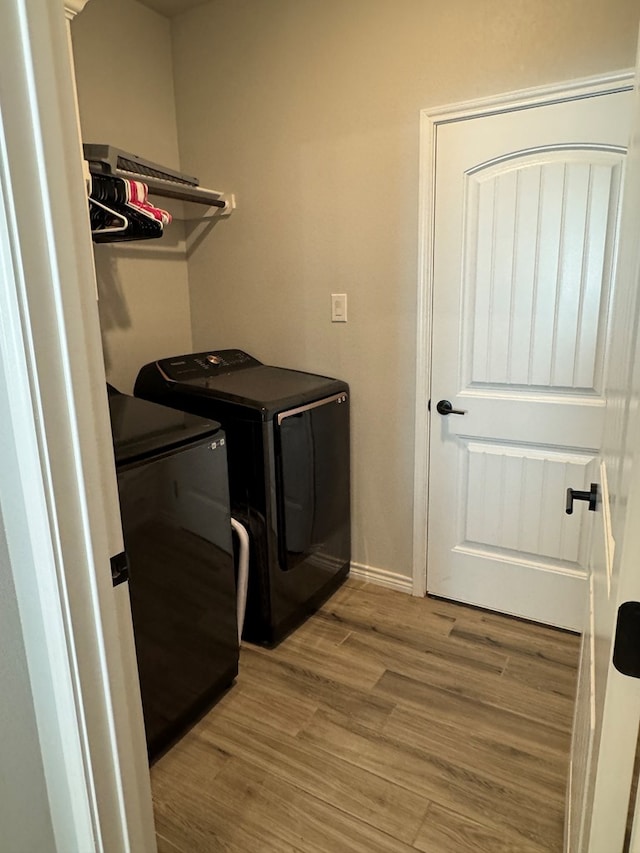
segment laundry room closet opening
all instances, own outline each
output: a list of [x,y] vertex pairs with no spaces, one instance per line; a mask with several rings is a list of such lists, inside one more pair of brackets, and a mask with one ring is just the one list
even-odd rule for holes
[[[229,218],[171,223],[160,240],[95,247],[103,343],[108,381],[130,394],[139,368],[159,357],[239,347],[262,362],[344,379],[351,388],[353,547],[351,573],[412,592],[414,431],[418,254],[419,121],[421,109],[630,68],[634,61],[637,7],[629,0],[615,2],[563,0],[560,14],[553,4],[514,8],[506,2],[438,4],[407,0],[400,7],[386,0],[327,2],[284,0],[166,4],[182,11],[168,18],[138,0],[90,0],[71,25],[83,141],[105,143],[198,178],[202,185],[236,195],[237,207]],[[348,322],[331,323],[331,293],[348,294]],[[184,208],[185,219],[197,220],[204,211]]]

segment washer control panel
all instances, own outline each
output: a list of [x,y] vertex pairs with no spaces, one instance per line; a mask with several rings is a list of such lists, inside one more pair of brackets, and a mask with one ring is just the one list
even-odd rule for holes
[[158,364],[163,374],[169,379],[175,381],[182,381],[226,373],[262,365],[259,361],[242,350],[233,349],[211,351],[180,356],[159,360]]

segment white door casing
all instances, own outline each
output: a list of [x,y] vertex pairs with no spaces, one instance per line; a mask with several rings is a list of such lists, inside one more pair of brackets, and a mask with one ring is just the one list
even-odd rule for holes
[[640,94],[636,91],[633,111],[634,121],[624,183],[617,271],[611,317],[605,389],[606,407],[603,445],[592,479],[599,484],[601,499],[594,513],[579,509],[591,524],[593,534],[589,557],[589,616],[583,642],[573,738],[567,817],[567,850],[571,853],[597,853],[640,849],[640,813],[632,802],[633,828],[629,849],[624,846],[640,714],[640,681],[619,673],[612,665],[615,627],[620,603],[640,600],[640,411],[637,404],[640,398],[640,246],[637,226],[640,209]]
[[[11,0],[4,5],[0,41],[0,195],[4,213],[0,218],[0,246],[2,258],[2,343],[3,471],[0,498],[29,671],[43,768],[57,850],[153,850],[155,846],[148,775],[140,775],[140,702],[127,678],[132,646],[131,622],[121,621],[111,582],[109,558],[122,545],[95,292],[95,281],[64,6],[42,0]],[[4,839],[11,844],[11,828],[3,826]]]
[[[615,238],[618,193],[626,133],[625,102],[629,97],[627,79],[616,78],[604,84],[577,87],[479,109],[471,115],[450,112],[435,121],[431,195],[423,203],[423,214],[433,212],[433,230],[426,233],[423,275],[433,278],[431,392],[434,410],[438,399],[448,399],[466,415],[431,415],[428,591],[439,595],[575,629],[582,619],[585,557],[579,527],[554,510],[551,494],[561,508],[565,487],[582,488],[600,441],[603,408],[602,383],[608,292]],[[415,557],[422,558],[419,536],[425,532],[418,514],[424,489],[419,469],[416,478]],[[426,405],[424,385],[418,396],[417,438],[420,442],[421,407]],[[425,585],[416,565],[415,592],[422,593]],[[427,379],[419,365],[419,382]]]

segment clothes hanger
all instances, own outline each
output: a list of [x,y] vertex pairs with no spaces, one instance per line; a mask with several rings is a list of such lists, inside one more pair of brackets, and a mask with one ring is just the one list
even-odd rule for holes
[[[90,211],[90,219],[92,227],[91,232],[93,236],[98,235],[116,234],[125,232],[129,227],[129,220],[122,214],[106,206],[96,199],[89,197]],[[102,216],[104,223],[111,222],[115,219],[119,224],[115,225],[111,224],[100,224],[100,215],[96,216],[92,215],[90,207],[97,208],[105,214],[106,213],[107,217]]]
[[156,220],[161,222],[163,226],[170,224],[172,220],[171,214],[167,211],[157,207],[151,204],[148,199],[148,187],[144,182],[131,179],[123,179],[125,184],[128,204],[144,212]]
[[90,201],[120,217],[120,225],[124,226],[123,220],[127,222],[126,227],[102,228],[92,231],[93,242],[110,242],[149,239],[161,237],[163,233],[162,223],[138,209],[128,203],[128,193],[124,180],[118,177],[102,175],[92,175],[92,193]]

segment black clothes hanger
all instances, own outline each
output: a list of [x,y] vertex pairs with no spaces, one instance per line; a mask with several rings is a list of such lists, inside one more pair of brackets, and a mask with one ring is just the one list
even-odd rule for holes
[[127,191],[123,178],[103,175],[92,175],[92,183],[90,199],[90,216],[93,241],[97,243],[139,240],[159,238],[163,233],[162,223],[154,219],[128,203]]

